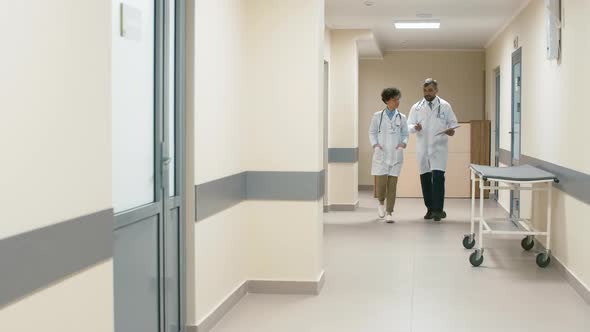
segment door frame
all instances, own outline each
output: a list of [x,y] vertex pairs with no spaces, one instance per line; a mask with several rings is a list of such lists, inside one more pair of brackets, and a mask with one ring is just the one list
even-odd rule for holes
[[153,165],[154,169],[154,193],[153,202],[114,214],[113,232],[152,216],[159,216],[158,225],[158,274],[159,280],[157,292],[158,296],[159,328],[160,332],[167,332],[165,305],[165,260],[165,226],[166,216],[169,212],[166,208],[164,193],[164,187],[168,182],[168,178],[164,178],[163,165],[163,142],[166,142],[164,135],[164,118],[167,114],[164,95],[165,81],[165,53],[166,49],[165,24],[166,5],[171,1],[175,1],[175,67],[174,71],[175,75],[175,145],[175,198],[179,210],[178,237],[178,296],[179,324],[178,328],[180,332],[186,332],[187,303],[186,252],[186,196],[187,190],[185,181],[186,177],[186,158],[185,154],[186,138],[186,87],[185,80],[186,58],[185,54],[186,46],[186,21],[185,16],[186,0],[153,0],[155,9],[154,26],[154,103],[153,115],[154,127],[154,139],[153,143],[154,155]]
[[323,75],[324,79],[323,90],[323,99],[324,113],[323,117],[324,121],[324,126],[323,140],[324,144],[323,153],[324,181],[323,185],[324,187],[323,206],[324,212],[329,212],[329,205],[328,184],[329,178],[328,174],[329,164],[329,62],[324,59],[323,66]]
[[[501,98],[501,68],[497,67],[494,71],[495,95],[495,121],[494,136],[495,134],[494,143],[495,144],[494,151],[494,166],[499,168],[500,160],[500,136]],[[499,191],[495,190],[493,197],[495,201],[499,201]]]
[[186,14],[186,0],[176,0],[175,11],[175,83],[176,135],[176,142],[175,146],[177,159],[175,164],[176,166],[176,190],[180,192],[179,225],[179,313],[179,328],[181,332],[186,332],[187,314],[187,280],[186,275],[187,271],[186,266],[186,237],[187,231],[186,200],[187,196],[186,173],[187,166],[186,153],[186,141],[187,137],[186,122],[186,21],[185,12]]
[[[522,52],[522,48],[519,48],[512,53],[511,76],[511,129],[510,133],[511,141],[511,146],[510,165],[515,166],[519,164],[520,159],[522,153],[521,149],[522,145],[522,101],[523,75]],[[516,219],[520,218],[520,194],[519,190],[512,190],[510,196],[510,215],[513,223],[517,223]],[[514,67],[518,64],[520,64],[520,80],[519,91],[520,101],[519,109],[517,110],[515,106],[515,74]],[[517,133],[515,130],[515,113],[520,112],[519,129]],[[518,146],[518,159],[515,158],[515,135],[519,135]]]
[[[170,189],[167,185],[165,190],[160,191],[163,196],[163,215],[169,218],[170,208],[164,201],[168,199],[173,202],[173,207],[178,207],[178,272],[178,316],[179,321],[178,331],[186,332],[186,292],[187,288],[186,271],[186,188],[186,115],[185,106],[186,88],[185,79],[186,21],[185,16],[186,0],[156,0],[165,8],[158,17],[166,18],[168,4],[173,1],[175,5],[174,22],[174,110],[175,114],[174,121],[175,134],[174,139],[174,154],[175,160],[174,167],[175,181],[174,185],[175,193],[172,197],[168,196]],[[164,38],[158,50],[162,55],[158,64],[165,66],[157,72],[165,75],[160,83],[170,80],[166,59],[168,41]],[[162,332],[167,332],[165,305],[165,285],[161,290],[163,308],[162,315],[164,319]],[[162,119],[168,119],[168,109],[165,98],[162,98],[162,110],[161,115]],[[164,251],[166,234],[164,225],[162,247],[160,259],[164,260],[167,256]],[[163,129],[162,138],[167,137],[167,128],[164,121],[158,125]],[[159,30],[165,36],[169,36],[164,22]],[[168,174],[161,171],[161,180],[168,182]],[[164,86],[160,86],[163,97],[167,91]],[[160,151],[160,157],[163,161],[163,151]],[[162,285],[166,279],[164,275]],[[162,272],[166,271],[162,267]]]

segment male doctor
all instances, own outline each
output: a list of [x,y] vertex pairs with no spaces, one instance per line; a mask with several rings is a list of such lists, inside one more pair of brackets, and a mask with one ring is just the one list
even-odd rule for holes
[[450,104],[438,96],[438,84],[436,80],[428,77],[423,84],[424,98],[412,107],[408,119],[408,132],[416,134],[416,151],[423,196],[427,211],[423,219],[439,221],[447,216],[444,210],[445,182],[445,174],[448,156],[448,136],[453,136],[459,124]]

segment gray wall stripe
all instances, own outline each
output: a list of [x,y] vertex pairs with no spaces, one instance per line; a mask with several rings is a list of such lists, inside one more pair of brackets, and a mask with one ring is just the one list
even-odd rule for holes
[[328,163],[354,163],[358,162],[359,158],[359,148],[357,147],[355,148],[329,148],[328,153]]
[[197,220],[201,220],[211,216],[240,203],[246,199],[246,172],[242,172],[234,175],[222,178],[206,183],[195,186],[196,209],[195,214]]
[[0,265],[1,269],[0,292],[0,308],[16,301],[86,268],[113,257],[113,210],[109,209],[92,214],[13,236],[0,240]]
[[[521,164],[528,164],[552,173],[558,177],[559,183],[554,184],[555,187],[575,198],[590,205],[590,175],[564,167],[545,161],[521,154],[520,161]],[[502,159],[502,156],[510,158],[511,154],[510,152],[502,149],[500,151],[500,159],[503,164],[510,165],[510,160]]]
[[318,201],[325,193],[325,170],[317,172],[281,172],[253,171],[245,172],[219,179],[195,186],[196,212],[195,210],[196,221],[202,220],[231,207],[245,200]]
[[280,200],[303,201],[318,201],[322,196],[323,171],[319,172],[270,172],[266,171],[262,172],[253,171],[247,173],[246,182],[246,196],[248,200]]
[[319,189],[318,187],[319,193],[319,199],[323,197],[324,197],[326,190],[325,186],[326,180],[326,172],[325,170],[321,170],[319,173],[319,185],[318,183]]
[[521,163],[528,164],[539,168],[557,175],[559,183],[553,185],[557,188],[571,196],[576,198],[585,203],[590,205],[590,175],[585,173],[580,172],[538,159],[523,155],[520,160]]

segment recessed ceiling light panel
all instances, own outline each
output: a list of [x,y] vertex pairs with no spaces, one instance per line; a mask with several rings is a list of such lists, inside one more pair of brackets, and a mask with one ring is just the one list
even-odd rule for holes
[[398,20],[394,22],[396,29],[439,29],[440,27],[440,21],[436,20]]

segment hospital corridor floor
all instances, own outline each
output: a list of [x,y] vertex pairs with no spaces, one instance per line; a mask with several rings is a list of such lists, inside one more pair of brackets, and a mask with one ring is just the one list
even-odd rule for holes
[[[396,223],[391,225],[376,221],[376,205],[369,192],[361,192],[359,210],[352,212],[329,212],[324,215],[324,261],[326,282],[320,296],[248,294],[213,328],[214,332],[448,332],[514,332],[518,331],[553,332],[590,332],[590,307],[565,280],[553,263],[546,269],[539,269],[535,263],[535,248],[530,252],[523,252],[519,238],[486,238],[485,261],[481,267],[473,268],[467,259],[472,250],[465,250],[461,244],[462,237],[469,229],[470,200],[447,200],[445,209],[449,216],[442,224],[428,223],[422,220],[424,209],[420,199],[397,199],[395,215]],[[485,211],[492,214],[503,215],[504,211],[490,201]]]

